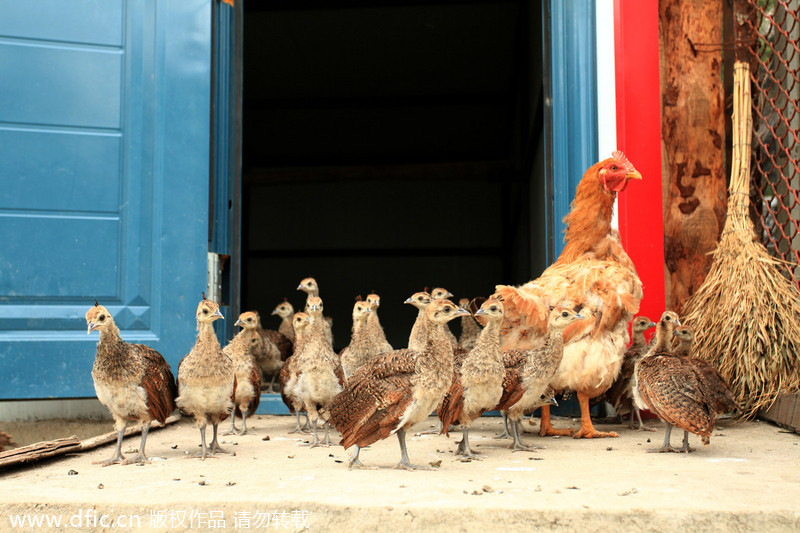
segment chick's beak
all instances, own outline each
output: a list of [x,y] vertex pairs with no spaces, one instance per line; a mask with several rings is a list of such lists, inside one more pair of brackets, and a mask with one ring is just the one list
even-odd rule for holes
[[656,323],[651,321],[648,327],[650,328],[658,326],[657,325]]
[[557,406],[559,405],[555,397],[551,397],[548,402],[547,405]]
[[234,326],[244,326],[244,324],[241,320],[237,319],[237,320],[234,324]]
[[480,308],[474,313],[473,317],[474,316],[484,315],[488,313],[486,313],[485,309],[481,308]]
[[271,315],[275,315],[278,314],[278,310],[276,309],[274,309],[271,313]]
[[88,334],[92,333],[96,328],[96,325],[92,322],[88,322],[87,333]]
[[457,307],[457,311],[455,316],[472,316],[472,313],[462,307]]
[[413,298],[408,298],[402,303],[407,304],[413,304]]
[[220,311],[218,308],[212,316],[214,317],[223,318],[224,320],[224,317]]
[[301,284],[295,289],[298,290],[303,290],[303,285]]
[[579,314],[581,313],[576,313],[574,316],[574,318],[579,320],[586,319],[586,316]]

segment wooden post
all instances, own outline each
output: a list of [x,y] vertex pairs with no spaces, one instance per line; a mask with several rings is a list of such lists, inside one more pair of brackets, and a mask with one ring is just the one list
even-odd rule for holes
[[709,253],[715,249],[724,223],[726,200],[726,184],[724,158],[724,95],[722,75],[722,0],[660,0],[659,5],[662,81],[662,112],[664,220],[667,308],[680,312],[686,301],[702,283],[712,263]]

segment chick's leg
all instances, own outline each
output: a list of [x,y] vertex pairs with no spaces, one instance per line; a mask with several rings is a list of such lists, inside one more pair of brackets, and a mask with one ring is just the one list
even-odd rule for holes
[[501,411],[501,415],[503,419],[504,427],[504,432],[500,435],[495,436],[494,439],[502,439],[511,438],[512,436],[509,431],[508,415],[506,411]]
[[571,428],[565,429],[557,429],[552,427],[550,419],[550,405],[541,406],[541,415],[540,428],[539,432],[540,436],[569,436],[574,434],[575,430]]
[[581,426],[578,432],[572,437],[577,438],[593,438],[618,437],[617,432],[601,432],[594,429],[590,416],[589,395],[578,391],[577,394],[581,410]]
[[145,453],[145,449],[146,441],[151,422],[152,421],[148,421],[143,423],[141,429],[141,438],[139,450],[137,456],[132,459],[125,459],[123,464],[150,463]]
[[[653,432],[658,431],[654,428],[650,428],[645,426],[641,418],[640,409],[633,404],[632,409],[631,419],[633,420],[634,412],[638,422],[638,426],[637,431],[648,431]],[[631,428],[633,425],[631,422]]]
[[405,429],[402,428],[397,431],[397,435],[401,450],[401,460],[394,468],[412,471],[410,470],[433,470],[433,468],[424,466],[414,465],[409,462],[405,439]]
[[460,443],[456,452],[456,455],[463,455],[469,458],[478,460],[482,460],[484,456],[476,453],[471,450],[469,443],[469,425],[463,425],[463,433],[462,439]]
[[211,454],[218,453],[223,453],[228,454],[230,452],[222,448],[218,442],[217,438],[218,430],[218,426],[219,422],[214,421],[212,424],[213,436],[212,441],[209,446],[209,451]]
[[238,434],[237,429],[235,425],[235,411],[234,409],[234,413],[231,414],[231,426],[230,430],[223,433],[223,436],[231,435],[235,435]]
[[121,446],[124,435],[124,431],[127,424],[125,421],[117,421],[115,426],[117,430],[117,442],[115,450],[111,457],[105,460],[92,462],[95,464],[99,464],[105,467],[113,464],[124,463],[125,459],[121,452]]

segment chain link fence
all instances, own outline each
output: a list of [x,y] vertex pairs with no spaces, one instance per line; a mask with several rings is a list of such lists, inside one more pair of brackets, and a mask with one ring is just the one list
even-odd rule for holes
[[751,203],[755,208],[754,219],[764,244],[773,256],[786,261],[785,273],[800,286],[800,181],[800,0],[747,0],[750,13],[737,13],[739,22],[747,34],[743,41],[750,45],[739,49],[749,55],[753,88],[753,115],[754,125]]

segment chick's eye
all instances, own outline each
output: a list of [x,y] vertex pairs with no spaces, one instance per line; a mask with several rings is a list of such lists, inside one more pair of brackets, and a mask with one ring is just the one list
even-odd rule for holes
[[497,307],[495,306],[493,306],[489,309],[492,311],[497,311]]
[[103,314],[101,314],[98,318],[99,321],[101,321],[105,320],[105,315]]
[[561,314],[561,315],[563,318],[567,318],[569,315],[569,313],[565,311],[564,310]]
[[208,310],[207,309],[203,309],[202,313],[204,314],[208,314]]

